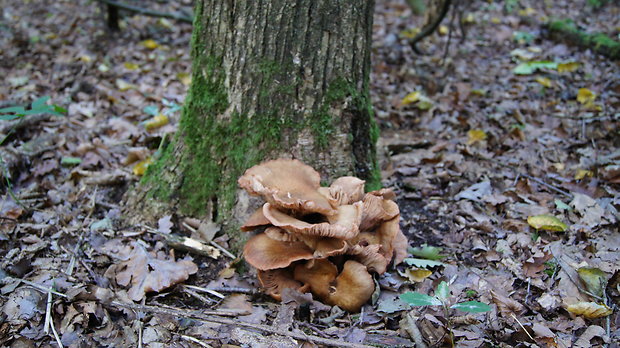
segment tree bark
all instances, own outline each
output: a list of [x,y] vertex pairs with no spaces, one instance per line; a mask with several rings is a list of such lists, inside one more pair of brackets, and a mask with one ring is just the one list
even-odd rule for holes
[[157,162],[149,168],[139,187],[130,194],[129,205],[133,211],[161,213],[162,209],[178,208],[184,214],[211,218],[220,223],[229,231],[234,231],[252,210],[252,201],[237,186],[237,179],[248,168],[266,159],[283,158],[297,158],[317,169],[326,183],[342,175],[354,175],[365,179],[370,190],[378,187],[380,178],[375,156],[375,144],[378,134],[368,94],[373,1],[325,0],[310,1],[270,0],[200,0],[196,2],[192,50],[193,68],[191,85],[176,137]]

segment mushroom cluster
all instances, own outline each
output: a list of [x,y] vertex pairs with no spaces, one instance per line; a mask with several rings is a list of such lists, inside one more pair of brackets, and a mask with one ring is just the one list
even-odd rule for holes
[[244,248],[245,260],[258,270],[258,278],[266,292],[276,300],[280,300],[283,288],[293,288],[303,292],[310,292],[317,298],[330,305],[335,305],[355,313],[371,296],[375,285],[371,273],[383,274],[391,261],[398,265],[406,256],[407,240],[399,228],[400,213],[392,190],[386,189],[364,193],[364,181],[355,177],[342,177],[337,179],[328,187],[320,187],[320,175],[311,167],[297,160],[280,159],[264,162],[247,170],[238,181],[240,187],[252,195],[261,195],[266,203],[253,214],[240,229],[244,231],[262,231],[250,238]]

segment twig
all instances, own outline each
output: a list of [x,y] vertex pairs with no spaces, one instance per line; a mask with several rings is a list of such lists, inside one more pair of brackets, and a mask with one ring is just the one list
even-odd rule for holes
[[9,277],[6,278],[17,280],[31,286],[37,290],[38,290],[45,293],[51,293],[58,296],[62,297],[67,298],[68,296],[62,293],[55,291],[51,288],[48,288],[44,286],[24,279]]
[[212,348],[212,346],[197,339],[191,336],[184,335],[180,335],[181,338],[192,342],[197,344],[203,347],[208,348]]
[[191,289],[208,293],[221,299],[224,299],[225,297],[226,296],[220,293],[216,290],[206,288],[190,285],[184,285],[184,287]]
[[174,308],[156,307],[152,306],[123,303],[115,301],[108,303],[113,306],[154,313],[166,314],[178,317],[183,317],[195,319],[213,323],[217,323],[225,325],[230,325],[258,330],[269,333],[315,343],[338,347],[367,348],[372,348],[372,346],[347,342],[339,340],[324,338],[312,335],[307,335],[301,332],[294,332],[284,331],[267,325],[255,324],[238,321],[226,318],[214,317],[209,316],[197,312],[190,312]]
[[208,298],[199,294],[185,286],[183,288],[185,292],[189,294],[191,296],[203,302],[203,303],[207,303],[209,304],[215,302],[215,301]]
[[116,1],[112,0],[97,0],[100,2],[119,8],[124,10],[133,12],[144,15],[155,17],[168,18],[177,20],[188,23],[193,23],[193,18],[174,13],[168,13],[162,12],[141,8]]
[[65,273],[69,275],[73,275],[72,274],[80,247],[83,241],[85,233],[85,223],[92,215],[95,209],[96,203],[96,196],[98,191],[98,187],[96,187],[91,197],[90,207],[87,215],[82,221],[80,227],[80,235],[77,241],[72,254],[69,264]]
[[[208,242],[214,247],[218,249],[227,256],[233,259],[233,260],[236,259],[236,256],[218,244],[211,240],[211,241]],[[197,233],[197,230],[185,222],[183,222],[182,225],[193,233]]]
[[261,292],[255,289],[239,287],[210,287],[208,288],[204,288],[212,291],[221,292],[234,293],[253,294],[257,294]]
[[417,34],[414,38],[409,41],[410,46],[415,53],[421,55],[422,53],[417,46],[417,43],[434,32],[443,20],[449,10],[451,4],[451,0],[444,0],[441,10],[437,17],[434,20],[434,21],[424,28],[423,28],[421,32]]
[[515,313],[511,313],[511,316],[516,320],[520,327],[524,330],[527,335],[532,341],[532,342],[536,342],[534,338],[531,336],[529,332],[522,324],[514,314]]
[[51,327],[52,332],[57,344],[58,344],[59,348],[64,348],[64,347],[60,338],[53,324],[53,321],[51,317],[51,312],[50,314],[50,320],[52,320],[50,327]]
[[44,332],[49,335],[49,329],[51,320],[52,300],[52,293],[48,292],[46,308],[46,312],[44,326]]

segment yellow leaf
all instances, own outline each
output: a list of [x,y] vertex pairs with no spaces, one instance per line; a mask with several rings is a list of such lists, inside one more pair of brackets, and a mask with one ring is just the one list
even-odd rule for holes
[[568,226],[554,216],[548,215],[538,215],[536,216],[532,216],[528,217],[527,221],[530,226],[536,229],[540,229],[545,230],[562,232],[566,230]]
[[585,178],[587,175],[587,177],[591,177],[593,176],[593,172],[589,170],[582,169],[578,169],[576,172],[575,176],[575,180],[581,180]]
[[140,67],[137,64],[129,62],[125,62],[124,65],[125,68],[129,70],[136,70]]
[[147,169],[149,165],[153,163],[152,157],[149,157],[144,160],[139,162],[135,165],[134,166],[132,170],[133,174],[137,176],[143,176]]
[[152,118],[145,122],[144,121],[144,126],[147,131],[151,131],[155,129],[159,128],[169,123],[169,117],[161,113],[156,116]]
[[612,312],[611,308],[603,304],[599,304],[592,302],[580,302],[567,306],[567,310],[572,313],[583,316],[586,318],[591,319],[603,317],[610,315]]
[[526,8],[518,11],[518,12],[520,16],[530,16],[536,13],[536,12],[537,11],[530,7],[528,7]]
[[589,104],[593,103],[596,98],[596,93],[595,93],[590,90],[586,88],[580,88],[577,95],[577,101],[582,104]]
[[425,96],[421,96],[420,99],[415,106],[419,109],[424,111],[428,110],[434,105],[432,100],[429,98]]
[[419,91],[415,91],[410,93],[402,99],[401,104],[402,105],[408,105],[419,101],[420,99],[421,94]]
[[91,57],[87,55],[83,55],[79,57],[80,61],[87,63],[88,63],[92,61],[92,57]]
[[130,89],[134,89],[137,88],[136,86],[122,79],[118,79],[116,81],[115,80],[117,88],[121,91],[126,91]]
[[448,26],[442,25],[438,28],[438,31],[439,35],[444,36],[448,34],[449,30]]
[[177,79],[182,83],[187,86],[189,86],[191,82],[191,77],[188,73],[182,72],[176,74]]
[[468,132],[468,138],[467,145],[471,145],[477,142],[480,142],[487,139],[487,135],[484,130],[478,129],[474,129],[469,131]]
[[494,24],[499,24],[501,23],[501,19],[496,17],[492,17],[494,18],[491,18],[491,22]]
[[157,48],[159,45],[157,42],[151,39],[149,39],[141,42],[141,45],[147,48],[152,50]]
[[412,268],[408,268],[410,269],[405,269],[405,270],[402,275],[406,277],[412,282],[421,282],[423,281],[432,274],[432,271],[426,269]]
[[471,24],[475,23],[475,18],[473,14],[474,13],[469,13],[463,18],[462,22],[465,24]]
[[422,29],[415,27],[417,28],[412,28],[404,30],[400,32],[400,36],[404,38],[411,39],[415,37],[421,30]]
[[550,88],[552,87],[552,82],[549,78],[545,77],[538,77],[534,80],[545,87]]
[[557,71],[560,73],[569,72],[573,72],[577,70],[580,66],[581,64],[578,62],[566,62],[564,63],[559,63],[557,67]]

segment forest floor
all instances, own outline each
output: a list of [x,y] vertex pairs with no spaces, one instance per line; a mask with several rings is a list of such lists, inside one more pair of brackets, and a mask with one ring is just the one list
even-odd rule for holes
[[[0,107],[27,105],[43,95],[68,110],[65,117],[42,114],[0,123],[3,182],[0,211],[0,347],[71,346],[217,347],[380,346],[449,346],[452,339],[458,347],[617,347],[620,340],[620,228],[620,65],[610,59],[547,37],[542,25],[553,18],[572,19],[588,32],[602,32],[617,40],[620,29],[620,6],[614,1],[467,1],[448,15],[439,31],[417,45],[426,55],[416,55],[406,42],[424,18],[414,15],[404,1],[377,1],[374,27],[372,97],[382,135],[379,146],[385,186],[395,189],[401,213],[401,227],[412,247],[411,263],[400,265],[377,278],[382,292],[358,314],[348,314],[299,296],[281,304],[258,292],[254,273],[222,252],[209,249],[213,257],[187,254],[164,243],[166,233],[191,236],[227,249],[227,236],[215,235],[217,228],[185,216],[162,216],[157,225],[126,226],[121,218],[123,194],[139,180],[140,163],[155,153],[163,136],[174,134],[189,82],[191,24],[137,15],[122,18],[120,33],[108,33],[97,1],[0,1]],[[411,307],[398,296],[410,290],[430,296],[443,280],[450,287],[443,306]],[[490,312],[466,313],[447,307],[470,299],[491,305]],[[151,3],[167,12],[191,9],[189,0],[171,4]],[[153,125],[154,115],[168,115],[168,124]],[[163,289],[144,296],[146,287]]]

